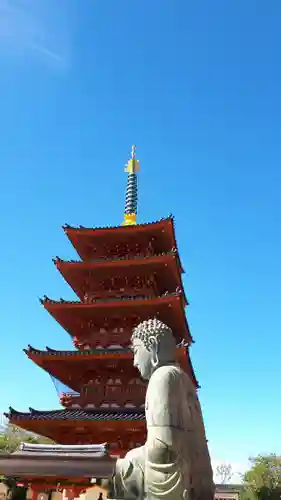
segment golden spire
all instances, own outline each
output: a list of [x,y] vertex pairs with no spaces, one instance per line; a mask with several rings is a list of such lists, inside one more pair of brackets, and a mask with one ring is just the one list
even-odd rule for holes
[[131,157],[126,166],[124,171],[128,173],[126,196],[125,208],[123,225],[136,225],[137,207],[138,198],[137,181],[137,173],[140,168],[140,164],[136,157],[136,145],[132,146]]

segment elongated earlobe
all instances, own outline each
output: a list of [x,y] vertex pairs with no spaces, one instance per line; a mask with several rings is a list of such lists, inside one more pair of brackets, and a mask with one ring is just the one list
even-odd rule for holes
[[152,359],[151,361],[153,369],[154,367],[155,369],[157,365],[158,367],[159,362],[158,359],[158,355],[156,354],[157,355],[153,355],[156,353],[153,353]]
[[153,369],[154,368],[159,364],[158,349],[158,343],[154,337],[150,337],[149,340],[152,356],[151,361]]

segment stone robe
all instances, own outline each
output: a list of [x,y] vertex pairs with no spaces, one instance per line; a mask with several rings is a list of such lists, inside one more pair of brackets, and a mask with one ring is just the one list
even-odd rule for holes
[[205,500],[213,500],[213,483],[212,472],[200,406],[195,389],[188,375],[178,365],[164,365],[156,369],[149,380],[145,405],[147,428],[147,440],[144,446],[129,451],[125,458],[117,461],[115,482],[117,495],[121,498],[141,498],[145,496],[149,499],[179,500],[185,498]]

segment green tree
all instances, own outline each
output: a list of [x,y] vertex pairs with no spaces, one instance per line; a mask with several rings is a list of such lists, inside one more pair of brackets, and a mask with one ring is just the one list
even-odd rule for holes
[[251,490],[245,485],[243,485],[240,492],[240,500],[258,500],[258,498],[255,492]]
[[[9,453],[13,453],[19,446],[21,442],[25,442],[41,444],[50,444],[54,442],[49,439],[32,433],[29,433],[11,424],[8,424],[3,432],[0,436],[0,452]],[[7,500],[26,500],[27,487],[17,486],[17,482],[15,478],[5,477],[0,476],[0,480],[8,487],[8,491]]]
[[8,424],[3,434],[0,435],[0,452],[12,453],[18,448],[21,442],[25,442],[41,444],[45,444],[52,443],[50,439],[27,432],[11,424]]
[[281,457],[272,454],[270,455],[260,456],[250,459],[252,466],[250,470],[244,474],[244,479],[245,491],[255,496],[259,500],[280,500],[281,496]]

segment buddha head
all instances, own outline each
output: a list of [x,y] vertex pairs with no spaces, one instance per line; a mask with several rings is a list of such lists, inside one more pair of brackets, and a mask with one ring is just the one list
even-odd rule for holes
[[134,330],[133,329],[131,340],[134,357],[134,365],[139,371],[143,379],[149,379],[154,371],[161,366],[175,362],[175,353],[176,343],[171,329],[166,325],[156,318],[141,322]]

